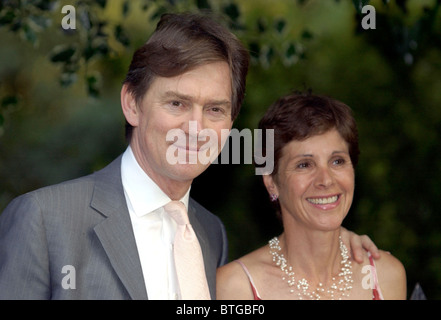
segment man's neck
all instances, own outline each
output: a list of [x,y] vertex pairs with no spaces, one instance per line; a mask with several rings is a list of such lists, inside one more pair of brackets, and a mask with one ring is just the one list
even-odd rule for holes
[[171,178],[156,171],[152,169],[148,162],[142,156],[139,149],[135,145],[131,144],[130,146],[132,150],[134,156],[137,162],[142,169],[157,186],[172,200],[180,200],[188,191],[191,186],[193,180],[180,180]]

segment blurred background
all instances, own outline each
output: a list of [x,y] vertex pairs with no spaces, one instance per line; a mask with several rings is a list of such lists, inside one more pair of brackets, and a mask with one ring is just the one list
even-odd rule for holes
[[[269,105],[280,96],[295,90],[311,90],[315,93],[329,95],[348,104],[354,111],[359,128],[361,154],[356,173],[356,189],[354,203],[343,225],[359,234],[368,234],[379,247],[394,254],[406,266],[409,297],[418,282],[428,299],[441,299],[441,213],[439,209],[441,190],[441,21],[441,0],[296,0],[103,0],[49,1],[1,0],[0,5],[0,213],[14,197],[34,189],[91,173],[103,167],[125,150],[124,120],[120,107],[120,88],[134,51],[148,39],[162,13],[169,12],[211,10],[224,16],[229,27],[246,45],[252,57],[245,100],[240,115],[233,126],[239,130],[246,128],[253,130]],[[264,244],[281,230],[260,177],[256,176],[252,164],[215,164],[193,182],[192,196],[224,221],[228,233],[231,260]],[[75,7],[75,29],[65,30],[60,26],[62,21],[72,24],[62,9],[65,4]],[[375,7],[375,20],[362,11],[365,4]],[[362,20],[372,28],[362,28]]]

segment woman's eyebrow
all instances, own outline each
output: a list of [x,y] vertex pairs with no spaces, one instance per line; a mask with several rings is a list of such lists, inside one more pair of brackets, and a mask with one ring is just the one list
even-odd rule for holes
[[[312,158],[315,156],[312,154],[299,154],[295,156],[291,159],[301,158],[305,157],[306,158]],[[332,155],[341,154],[347,154],[345,155],[349,154],[348,152],[344,151],[337,150],[332,152]]]

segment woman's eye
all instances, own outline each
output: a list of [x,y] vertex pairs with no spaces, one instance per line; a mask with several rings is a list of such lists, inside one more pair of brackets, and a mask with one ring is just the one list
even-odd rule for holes
[[301,162],[303,163],[299,163],[297,166],[297,168],[301,169],[305,169],[309,167],[310,167],[310,163],[306,162]]
[[345,162],[345,160],[341,158],[337,159],[336,158],[333,162],[334,165],[343,165]]

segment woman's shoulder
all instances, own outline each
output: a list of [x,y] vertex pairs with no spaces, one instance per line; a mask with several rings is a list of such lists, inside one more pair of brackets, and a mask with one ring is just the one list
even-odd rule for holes
[[217,299],[221,300],[226,299],[232,300],[237,299],[253,299],[253,294],[249,277],[248,278],[246,269],[254,269],[254,264],[258,262],[261,248],[250,253],[217,269],[217,278],[216,282],[217,292]]
[[216,295],[218,300],[225,300],[246,299],[249,295],[249,282],[246,275],[242,269],[240,264],[235,261],[233,261],[217,269],[216,282]]
[[404,267],[400,260],[388,252],[380,250],[381,255],[379,259],[375,260],[376,269],[379,283],[385,299],[391,299],[395,300],[400,299],[406,299],[407,294],[406,289],[406,272]]

